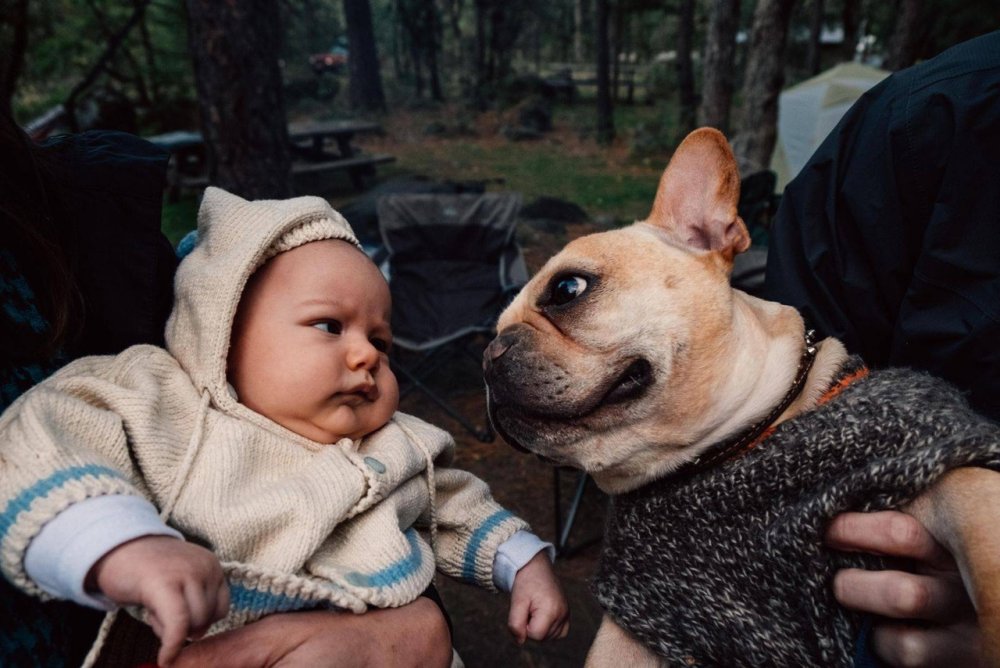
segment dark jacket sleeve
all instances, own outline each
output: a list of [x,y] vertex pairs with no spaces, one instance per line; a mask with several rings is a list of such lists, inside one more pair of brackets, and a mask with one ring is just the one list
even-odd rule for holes
[[45,148],[58,154],[66,168],[61,172],[64,177],[55,184],[56,208],[70,222],[77,264],[74,271],[85,306],[83,330],[69,352],[71,357],[98,354],[114,354],[132,345],[143,343],[162,345],[165,323],[172,307],[172,282],[177,260],[171,246],[160,230],[162,199],[168,156],[163,150],[135,136],[113,131],[94,131],[55,138]]
[[796,306],[821,334],[836,336],[873,366],[909,366],[929,370],[968,391],[975,408],[1000,421],[1000,175],[1000,31],[959,45],[924,63],[894,75],[867,93],[846,115],[786,190],[770,238],[765,297]]

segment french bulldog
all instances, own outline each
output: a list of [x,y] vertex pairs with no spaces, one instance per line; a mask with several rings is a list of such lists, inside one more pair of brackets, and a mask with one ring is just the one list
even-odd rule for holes
[[[580,238],[549,260],[500,316],[496,336],[483,354],[489,413],[495,427],[508,443],[556,464],[585,470],[613,500],[671,476],[690,475],[719,460],[717,449],[746,433],[755,439],[739,446],[744,451],[779,426],[813,409],[821,402],[851,358],[838,340],[808,341],[803,320],[793,308],[755,298],[731,287],[729,280],[735,256],[750,247],[748,232],[737,214],[740,175],[725,136],[712,129],[699,129],[687,137],[677,149],[663,175],[649,217],[631,226]],[[992,658],[1000,657],[1000,539],[987,498],[1000,503],[1000,475],[982,468],[957,468],[938,480],[907,507],[953,552],[973,598]],[[587,666],[658,666],[669,660],[606,614],[587,659]],[[690,665],[712,664],[711,658],[688,656],[683,660]],[[756,663],[759,658],[733,658],[736,663]]]

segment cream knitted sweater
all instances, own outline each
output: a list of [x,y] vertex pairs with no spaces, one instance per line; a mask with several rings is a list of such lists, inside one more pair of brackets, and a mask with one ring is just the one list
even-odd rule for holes
[[23,569],[23,556],[31,540],[45,524],[72,503],[103,494],[136,494],[152,500],[171,524],[192,540],[209,546],[222,561],[233,596],[230,614],[213,632],[244,624],[269,613],[324,605],[360,612],[369,606],[388,607],[411,603],[430,584],[435,570],[492,589],[492,566],[497,547],[526,524],[493,502],[486,484],[465,471],[448,468],[455,445],[448,434],[414,417],[399,413],[385,427],[357,442],[347,439],[328,445],[307,440],[238,403],[226,385],[225,366],[233,317],[248,276],[269,256],[315,239],[336,237],[357,243],[343,219],[318,197],[273,202],[247,202],[217,189],[208,189],[199,217],[199,245],[183,262],[176,278],[176,304],[167,329],[167,349],[136,345],[116,356],[80,358],[20,398],[0,418],[0,568],[10,581],[32,595],[45,596]]

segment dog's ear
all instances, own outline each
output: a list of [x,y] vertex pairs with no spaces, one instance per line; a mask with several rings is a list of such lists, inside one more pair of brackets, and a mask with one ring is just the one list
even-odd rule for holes
[[701,128],[688,135],[676,150],[661,179],[651,213],[645,222],[661,228],[667,232],[675,243],[696,251],[718,251],[729,264],[735,255],[747,249],[751,243],[748,232],[737,212],[740,179],[734,156],[723,134],[712,128]]

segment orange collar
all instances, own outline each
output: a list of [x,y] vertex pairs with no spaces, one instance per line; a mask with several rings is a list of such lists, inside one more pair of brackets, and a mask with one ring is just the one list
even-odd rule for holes
[[[835,398],[848,387],[854,383],[868,376],[870,372],[867,366],[863,365],[851,372],[841,377],[838,381],[828,388],[824,394],[819,397],[814,408],[824,405]],[[749,444],[739,452],[734,453],[734,458],[742,455],[750,451],[773,434],[778,425],[772,425],[762,432],[760,436]]]

